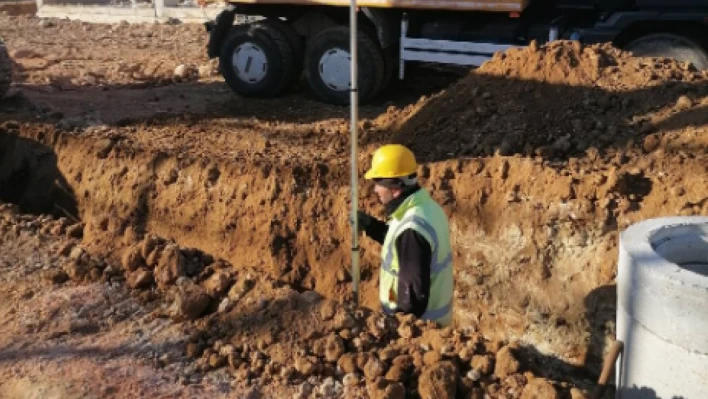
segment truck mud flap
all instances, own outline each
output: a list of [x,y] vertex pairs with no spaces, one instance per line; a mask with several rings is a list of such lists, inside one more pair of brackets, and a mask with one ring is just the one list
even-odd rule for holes
[[214,58],[219,56],[223,41],[225,39],[233,25],[235,17],[235,10],[232,6],[217,15],[214,21],[210,21],[204,24],[210,35],[207,47],[207,53],[210,58]]

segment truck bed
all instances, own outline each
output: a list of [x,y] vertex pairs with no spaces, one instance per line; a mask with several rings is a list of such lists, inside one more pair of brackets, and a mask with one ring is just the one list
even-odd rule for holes
[[[519,12],[524,10],[531,0],[357,0],[357,5],[361,7],[393,8],[408,9],[462,10],[473,11],[514,12]],[[316,5],[339,6],[344,7],[349,6],[349,0],[229,0],[230,3],[237,4],[269,4],[292,5]]]

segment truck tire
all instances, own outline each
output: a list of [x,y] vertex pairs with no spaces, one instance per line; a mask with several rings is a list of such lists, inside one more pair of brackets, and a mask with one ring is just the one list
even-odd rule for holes
[[392,46],[384,50],[384,55],[385,67],[384,80],[381,88],[380,89],[379,93],[387,89],[393,77],[395,72],[398,71],[399,61],[398,46]]
[[656,33],[640,37],[627,44],[624,49],[631,52],[634,56],[641,57],[657,57],[672,58],[682,62],[691,62],[697,69],[708,69],[708,53],[707,49],[697,42],[685,36],[672,33]]
[[256,22],[256,23],[234,27],[225,41],[220,53],[220,68],[226,82],[236,93],[249,97],[274,97],[280,95],[294,79],[295,64],[293,51],[288,41],[281,31],[266,23]]
[[293,27],[277,18],[270,18],[263,22],[264,23],[279,31],[285,37],[289,44],[293,54],[293,63],[291,81],[287,84],[287,88],[290,88],[298,83],[301,79],[304,66],[304,55],[305,49],[303,37],[298,34]]
[[[305,54],[305,77],[311,90],[316,97],[327,103],[338,105],[348,105],[350,101],[350,82],[349,27],[334,27],[321,32],[311,39],[307,46]],[[359,32],[358,37],[359,67],[358,85],[359,99],[362,104],[372,99],[382,88],[385,75],[385,64],[383,52],[377,42],[364,32]]]
[[0,41],[0,99],[2,99],[5,95],[9,89],[12,81],[12,63],[7,51],[7,49],[2,41]]

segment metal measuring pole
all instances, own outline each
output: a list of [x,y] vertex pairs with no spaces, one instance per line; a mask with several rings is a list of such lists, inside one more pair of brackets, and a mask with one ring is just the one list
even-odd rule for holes
[[352,261],[351,270],[353,285],[353,297],[355,305],[359,305],[359,293],[360,271],[359,265],[358,220],[357,214],[358,208],[358,168],[357,164],[358,148],[358,122],[359,118],[358,97],[358,65],[357,42],[357,7],[356,0],[350,0],[350,60],[351,82],[350,96],[351,124],[350,138],[351,146],[351,209],[352,243],[351,249]]

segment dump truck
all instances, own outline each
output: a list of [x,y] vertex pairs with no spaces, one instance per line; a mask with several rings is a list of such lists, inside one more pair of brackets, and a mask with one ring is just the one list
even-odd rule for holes
[[[540,44],[555,40],[573,40],[588,44],[609,42],[638,56],[675,58],[681,61],[689,61],[697,68],[708,69],[708,1],[701,0],[359,0],[358,8],[359,99],[364,104],[382,93],[394,76],[404,80],[407,65],[414,62],[449,64],[476,67],[490,59],[496,52],[529,45],[533,40]],[[304,79],[311,92],[323,102],[344,105],[349,103],[350,77],[349,31],[349,0],[229,0],[228,6],[213,20],[206,23],[209,38],[207,51],[210,58],[219,58],[221,73],[229,86],[242,96],[269,97],[283,95]],[[257,19],[247,24],[234,24],[236,15]]]

